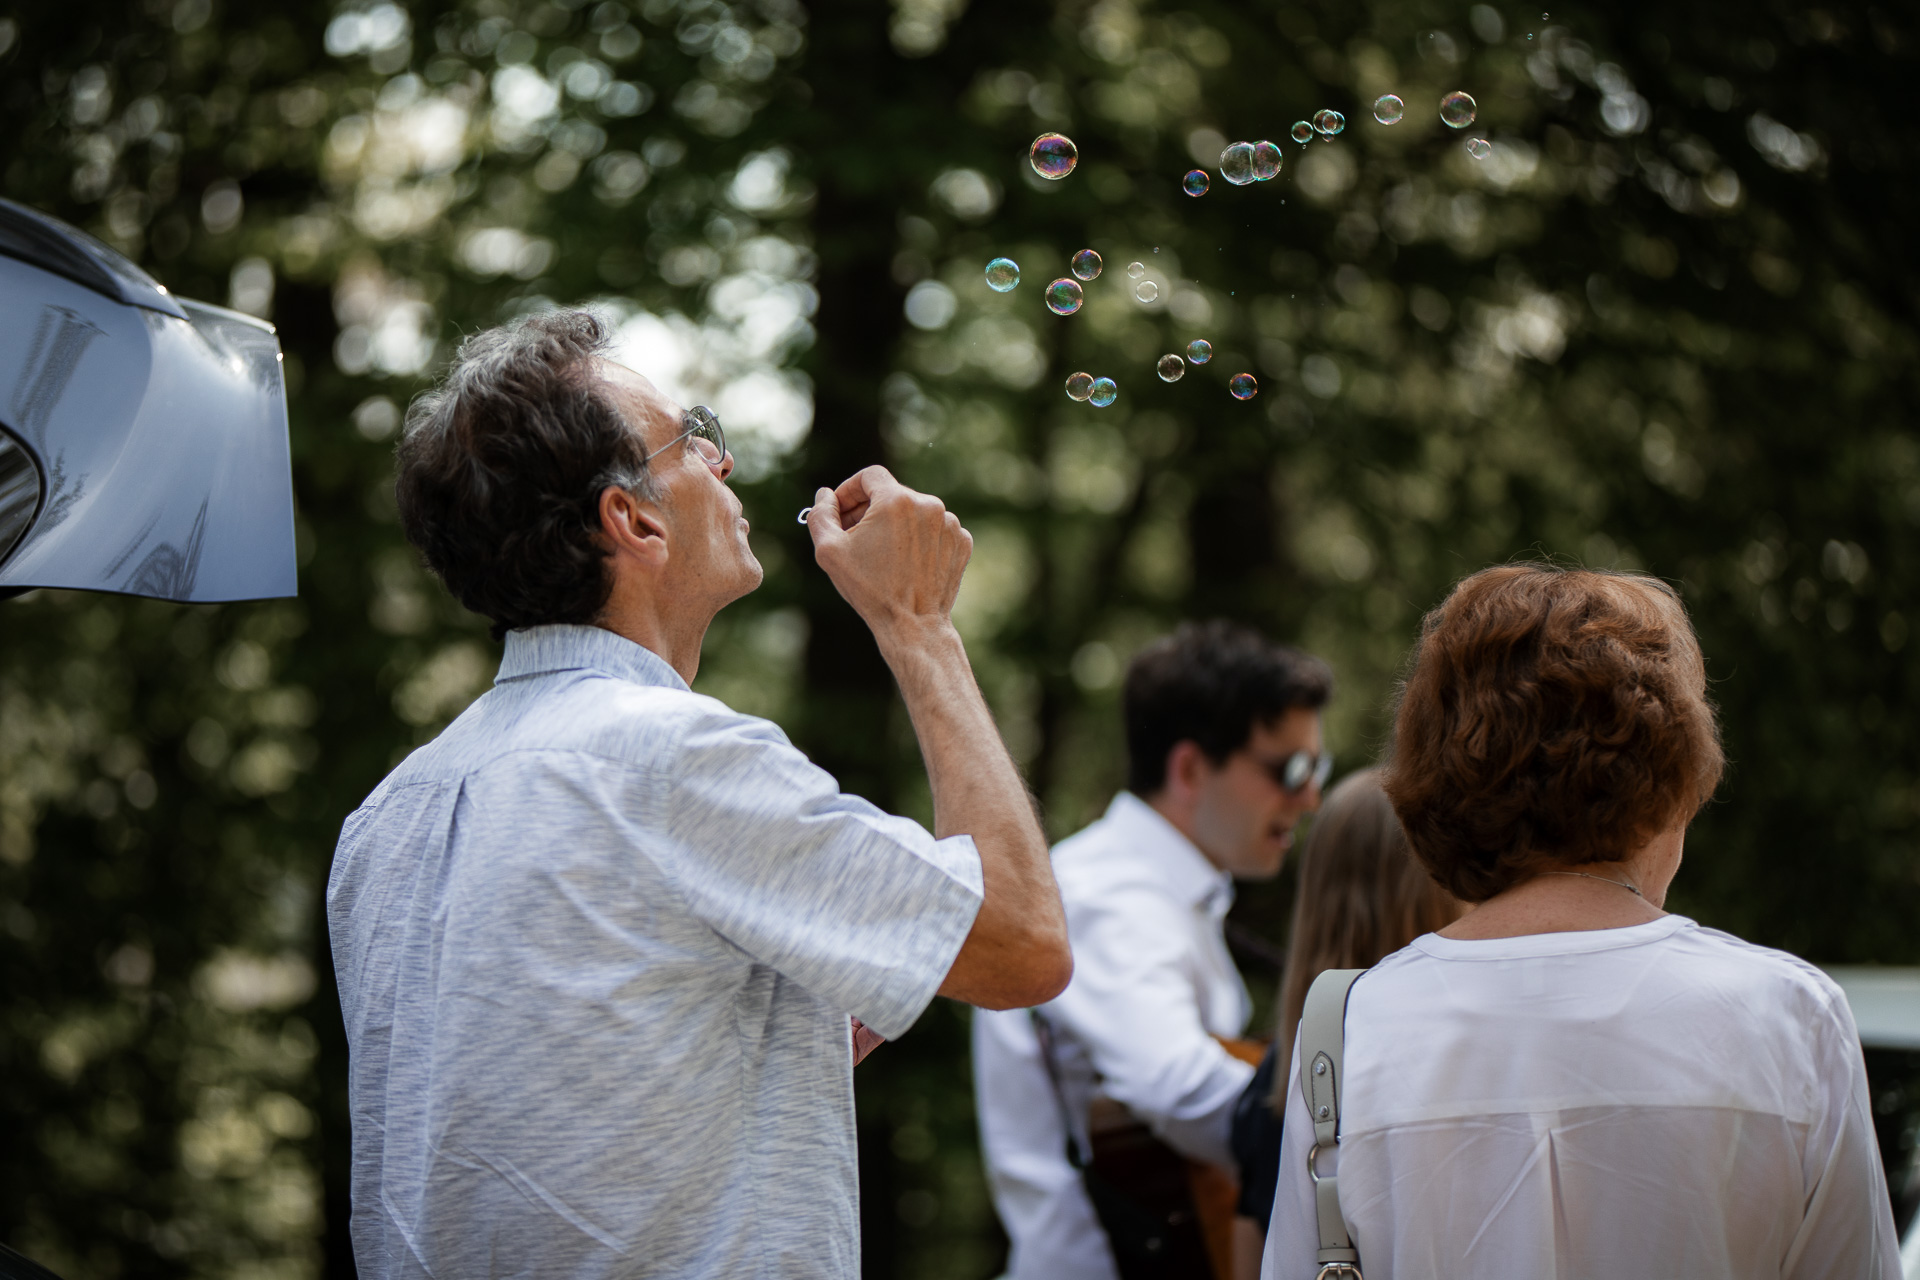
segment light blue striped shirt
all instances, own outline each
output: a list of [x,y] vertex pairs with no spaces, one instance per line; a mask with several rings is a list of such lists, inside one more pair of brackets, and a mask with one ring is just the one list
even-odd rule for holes
[[693,692],[659,656],[599,627],[551,626],[510,633],[495,687],[392,773],[345,823],[327,891],[330,932],[351,1053],[354,1251],[362,1277],[857,1277],[860,1264],[848,1015],[892,1039],[907,1031],[932,998],[968,934],[983,895],[979,855],[966,835],[937,841],[919,825],[844,794],[772,725]]

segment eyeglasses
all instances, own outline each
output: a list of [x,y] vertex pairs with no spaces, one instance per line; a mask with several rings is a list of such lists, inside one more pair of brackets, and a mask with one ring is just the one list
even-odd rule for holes
[[1280,760],[1269,760],[1254,755],[1255,762],[1270,775],[1274,782],[1289,794],[1298,794],[1310,784],[1323,790],[1332,772],[1333,760],[1331,753],[1314,754],[1300,749]]
[[644,461],[649,461],[685,439],[708,467],[719,470],[728,454],[720,421],[711,409],[703,405],[697,405],[686,411],[682,418],[684,430],[666,444],[648,454]]

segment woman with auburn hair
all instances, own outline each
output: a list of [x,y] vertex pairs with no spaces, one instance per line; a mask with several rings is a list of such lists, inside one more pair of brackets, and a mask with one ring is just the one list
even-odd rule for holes
[[[1900,1280],[1890,1205],[1872,1125],[1860,1043],[1841,990],[1813,966],[1663,911],[1689,822],[1717,786],[1724,764],[1698,644],[1678,597],[1658,580],[1632,575],[1514,564],[1467,577],[1428,618],[1400,697],[1385,787],[1416,855],[1437,882],[1474,909],[1380,962],[1353,983],[1347,1005],[1338,1145],[1317,1154],[1317,1174],[1337,1173],[1339,1207],[1367,1280],[1424,1277],[1607,1280],[1625,1276]],[[1281,1172],[1262,1276],[1303,1280],[1317,1273],[1318,1232],[1308,1163],[1315,1135],[1297,1084],[1288,1098]]]
[[[1280,997],[1276,1046],[1285,1046],[1289,1056],[1308,987],[1323,970],[1370,966],[1422,935],[1443,927],[1459,917],[1463,905],[1438,886],[1414,858],[1384,790],[1380,769],[1363,769],[1348,776],[1329,792],[1297,856],[1298,884]],[[1291,1089],[1285,1061],[1271,1048],[1235,1109],[1232,1138],[1241,1184],[1234,1231],[1234,1275],[1243,1280],[1259,1275],[1266,1228],[1275,1199],[1283,1116]]]

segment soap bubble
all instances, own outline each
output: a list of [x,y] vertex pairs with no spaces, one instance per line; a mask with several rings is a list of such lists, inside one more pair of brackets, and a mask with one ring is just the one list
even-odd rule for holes
[[1044,294],[1046,306],[1057,315],[1065,316],[1075,313],[1083,303],[1083,291],[1079,282],[1069,277],[1063,277],[1050,282]]
[[1386,94],[1377,99],[1373,108],[1374,117],[1381,125],[1391,125],[1399,122],[1404,118],[1405,108],[1403,100],[1396,95]]
[[1232,185],[1247,185],[1255,180],[1253,169],[1253,145],[1246,142],[1234,142],[1224,149],[1220,158],[1220,172],[1222,177]]
[[1135,292],[1136,298],[1143,303],[1151,303],[1156,301],[1159,295],[1159,287],[1153,280],[1143,280],[1136,285]]
[[1257,379],[1250,373],[1238,373],[1229,379],[1228,386],[1230,393],[1234,398],[1244,401],[1254,397],[1258,390]]
[[1186,372],[1185,362],[1178,354],[1169,353],[1162,356],[1157,363],[1156,371],[1161,380],[1170,383],[1180,380]]
[[1485,138],[1474,138],[1468,140],[1465,145],[1466,152],[1473,160],[1486,160],[1492,155],[1492,146]]
[[1313,129],[1325,136],[1330,137],[1339,133],[1345,128],[1345,118],[1341,113],[1328,109],[1323,109],[1314,115],[1312,122]]
[[1030,147],[1029,160],[1034,171],[1043,178],[1053,180],[1063,179],[1073,171],[1077,163],[1077,148],[1069,138],[1057,133],[1045,133],[1036,138]]
[[1019,282],[1020,274],[1018,265],[1010,259],[1001,256],[989,262],[985,269],[985,278],[989,287],[995,291],[1003,293],[1013,290]]
[[1187,349],[1187,359],[1194,364],[1205,364],[1211,359],[1212,351],[1211,344],[1203,339],[1196,339],[1190,343]]
[[1264,140],[1253,144],[1252,168],[1254,178],[1259,181],[1270,180],[1278,174],[1282,166],[1283,154],[1275,143]]
[[1130,279],[1137,280],[1141,279],[1146,273],[1146,269],[1143,263],[1136,261],[1129,264],[1126,269],[1126,273]]
[[1210,179],[1204,170],[1196,169],[1190,171],[1184,176],[1182,184],[1183,190],[1190,196],[1197,197],[1206,193],[1210,185]]
[[1305,120],[1295,122],[1290,130],[1290,135],[1296,142],[1304,145],[1311,142],[1315,136],[1314,126]]
[[1464,128],[1473,123],[1477,114],[1477,104],[1471,96],[1463,91],[1453,91],[1443,97],[1440,104],[1440,114],[1443,121],[1447,126],[1457,129]]
[[1117,385],[1111,378],[1101,377],[1091,384],[1089,402],[1096,407],[1106,407],[1112,404],[1117,396]]
[[1083,249],[1072,256],[1071,263],[1072,274],[1083,281],[1092,281],[1100,275],[1104,265],[1099,254],[1091,249]]
[[1066,379],[1065,389],[1069,398],[1078,402],[1085,402],[1091,394],[1095,381],[1091,374],[1084,372],[1075,372]]

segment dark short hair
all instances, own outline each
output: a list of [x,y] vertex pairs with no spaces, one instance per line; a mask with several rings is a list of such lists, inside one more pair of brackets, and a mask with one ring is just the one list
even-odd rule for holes
[[398,454],[397,498],[403,532],[458,600],[491,621],[496,639],[508,630],[544,624],[592,622],[603,610],[612,588],[597,535],[599,495],[614,484],[652,498],[643,439],[614,402],[593,364],[611,342],[607,325],[589,311],[563,311],[530,316],[465,339],[440,383],[413,401]]
[[1266,725],[1293,708],[1319,709],[1331,693],[1331,672],[1323,662],[1288,646],[1272,642],[1247,627],[1217,620],[1187,625],[1138,653],[1129,665],[1122,693],[1129,762],[1128,789],[1143,798],[1157,793],[1165,784],[1168,755],[1179,742],[1192,740],[1217,765],[1247,744],[1256,724]]
[[1416,855],[1442,887],[1466,902],[1481,902],[1544,870],[1622,859],[1677,818],[1690,819],[1718,785],[1725,764],[1698,643],[1681,601],[1668,585],[1645,575],[1508,564],[1466,577],[1428,617],[1400,694],[1385,787]]

